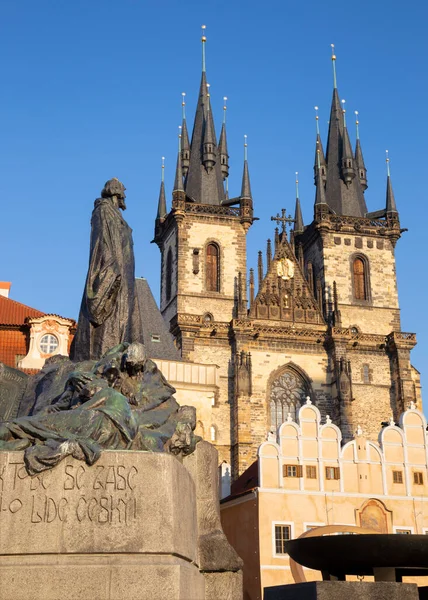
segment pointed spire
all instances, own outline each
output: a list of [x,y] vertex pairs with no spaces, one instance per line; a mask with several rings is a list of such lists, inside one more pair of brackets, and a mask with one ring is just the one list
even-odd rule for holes
[[188,132],[186,119],[185,108],[185,99],[186,93],[182,91],[182,116],[181,149],[182,166],[183,176],[184,177],[186,176],[189,169],[190,161],[190,148]]
[[166,197],[165,193],[164,176],[164,170],[165,168],[164,163],[165,157],[162,157],[161,177],[161,181],[159,197],[158,203],[157,220],[164,219],[167,214]]
[[251,308],[254,302],[254,269],[250,267],[249,287],[250,295],[250,308]]
[[203,26],[202,45],[202,72],[200,88],[193,129],[190,151],[190,162],[185,183],[186,199],[200,204],[221,205],[225,198],[223,179],[219,160],[217,160],[217,147],[214,123],[211,110],[209,92],[206,79],[206,72],[205,49],[206,45],[205,26]]
[[316,185],[317,180],[318,166],[318,161],[320,162],[321,174],[324,183],[326,179],[327,168],[326,161],[323,148],[320,134],[319,125],[318,106],[315,106],[314,108],[316,112],[315,121],[316,119],[316,146],[315,150],[314,171],[314,184]]
[[355,176],[354,160],[346,126],[346,116],[342,110],[337,88],[336,69],[336,56],[334,52],[334,46],[332,46],[332,53],[334,84],[329,126],[326,156],[327,170],[327,176],[325,188],[325,193],[330,209],[338,215],[364,217],[367,212],[367,208],[360,179]]
[[269,271],[272,259],[272,252],[271,239],[268,239],[267,242],[267,249],[266,253],[267,261],[267,271]]
[[398,213],[395,201],[391,180],[390,171],[390,167],[389,162],[390,162],[388,149],[386,152],[387,176],[387,181],[386,204],[386,213]]
[[342,157],[341,161],[342,171],[342,175],[345,182],[348,187],[355,177],[356,173],[355,174],[353,155],[350,141],[346,123],[346,115],[345,102],[344,98],[342,101],[343,127],[342,150]]
[[316,194],[315,205],[327,205],[324,185],[322,179],[321,172],[320,153],[318,149],[317,162],[317,166],[316,189]]
[[222,174],[224,179],[228,178],[229,172],[229,164],[228,159],[229,157],[227,149],[226,123],[226,122],[227,98],[226,95],[223,99],[224,103],[223,108],[223,120],[221,132],[219,140],[219,148],[221,168]]
[[202,161],[209,174],[216,163],[216,144],[214,130],[214,126],[210,104],[210,94],[209,92],[210,84],[207,83],[207,93],[206,95],[207,99],[206,108],[207,106],[205,125],[202,148],[203,148],[202,155]]
[[356,167],[360,181],[360,182],[364,192],[367,188],[367,172],[365,166],[363,155],[360,142],[359,127],[359,115],[358,111],[355,111],[356,119],[356,134],[355,159]]
[[244,165],[242,181],[241,192],[241,198],[243,199],[252,200],[252,198],[250,182],[248,166],[247,145],[247,135],[244,135]]
[[262,251],[259,251],[258,254],[258,289],[260,290],[263,279],[263,264]]
[[173,192],[178,191],[184,191],[183,182],[182,172],[181,145],[181,126],[179,127],[178,144],[178,149],[177,162],[175,180],[174,185]]
[[303,233],[304,229],[303,219],[301,209],[299,195],[299,190],[298,183],[299,185],[298,176],[298,172],[296,172],[296,181],[295,179],[296,187],[296,201],[294,221],[294,234]]

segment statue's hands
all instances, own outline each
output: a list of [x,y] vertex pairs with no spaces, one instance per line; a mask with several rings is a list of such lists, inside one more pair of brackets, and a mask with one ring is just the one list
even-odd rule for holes
[[68,384],[75,390],[80,393],[87,383],[93,380],[93,376],[87,373],[74,371],[76,372],[72,372],[68,378]]

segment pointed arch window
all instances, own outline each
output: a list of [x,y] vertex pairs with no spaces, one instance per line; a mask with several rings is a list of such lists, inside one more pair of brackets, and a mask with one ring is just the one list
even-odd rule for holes
[[353,286],[353,295],[355,300],[364,301],[370,301],[369,263],[367,258],[361,254],[353,258],[351,266]]
[[207,244],[206,253],[206,287],[207,291],[218,292],[220,291],[220,253],[218,245],[214,243]]
[[172,251],[170,247],[167,253],[166,266],[166,270],[165,289],[167,303],[171,298],[172,290]]
[[270,418],[271,430],[277,430],[280,425],[286,421],[289,414],[294,421],[295,420],[297,412],[301,405],[305,402],[305,398],[309,395],[309,386],[307,382],[295,369],[288,367],[271,383],[269,400],[270,408]]

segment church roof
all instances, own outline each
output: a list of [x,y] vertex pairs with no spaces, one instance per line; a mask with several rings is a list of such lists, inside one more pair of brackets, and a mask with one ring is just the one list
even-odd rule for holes
[[146,278],[136,278],[136,292],[140,310],[142,325],[142,342],[145,346],[149,357],[153,359],[158,359],[180,361],[182,360],[178,350],[175,346],[172,335],[168,330],[167,326],[158,308]]

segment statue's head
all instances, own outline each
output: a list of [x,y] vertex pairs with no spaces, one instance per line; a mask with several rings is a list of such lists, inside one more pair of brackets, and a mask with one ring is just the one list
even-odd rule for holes
[[124,368],[135,373],[143,370],[145,363],[147,358],[145,348],[143,344],[138,342],[132,342],[128,347],[126,351],[123,356]]
[[116,197],[118,202],[118,207],[124,210],[126,209],[125,196],[126,198],[125,192],[126,188],[117,178],[113,178],[106,182],[104,187],[101,193],[102,198],[110,198]]

